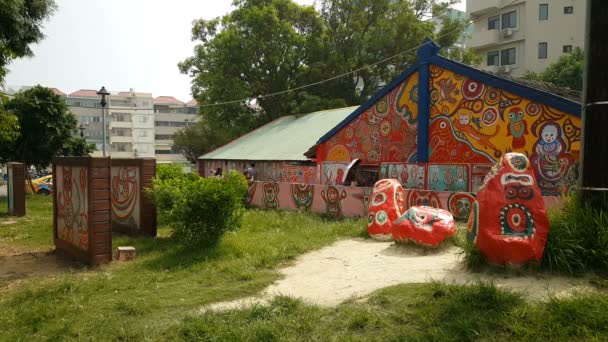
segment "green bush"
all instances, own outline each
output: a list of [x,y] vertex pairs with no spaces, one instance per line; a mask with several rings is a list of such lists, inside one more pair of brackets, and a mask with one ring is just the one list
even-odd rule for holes
[[215,245],[225,232],[236,229],[240,226],[242,216],[244,209],[244,197],[247,191],[247,183],[245,177],[236,171],[229,171],[223,179],[211,178],[201,178],[194,174],[187,174],[175,172],[171,169],[166,169],[153,181],[153,188],[149,191],[158,209],[160,222],[170,224],[174,229],[173,237],[184,245]]
[[608,213],[593,208],[581,202],[578,197],[575,196],[567,199],[564,207],[549,214],[550,230],[543,258],[543,266],[553,271],[577,274],[589,271],[608,272]]

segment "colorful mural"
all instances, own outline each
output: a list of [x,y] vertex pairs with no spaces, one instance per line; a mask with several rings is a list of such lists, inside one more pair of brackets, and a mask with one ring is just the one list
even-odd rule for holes
[[324,161],[347,163],[356,158],[360,158],[363,164],[377,164],[383,161],[398,162],[410,162],[415,160],[417,144],[418,84],[418,72],[411,75],[402,83],[380,99],[372,106],[329,139],[325,145]]
[[578,161],[580,148],[581,120],[577,117],[497,88],[481,83],[435,65],[431,65],[431,102],[429,140],[430,162],[442,164],[468,163],[481,164],[493,164],[505,154],[511,152],[519,152],[530,158],[543,195],[559,195],[572,186]]
[[309,210],[312,204],[314,196],[314,186],[310,184],[291,184],[291,194],[293,203],[297,209],[302,209]]
[[113,224],[123,225],[136,230],[140,230],[140,206],[139,167],[135,166],[113,166],[111,170],[110,196],[111,200],[111,212]]
[[329,185],[341,185],[344,173],[349,163],[323,163],[322,168],[322,184]]
[[434,164],[428,166],[428,190],[462,192],[470,190],[468,179],[469,171],[469,165],[458,165]]
[[424,165],[412,164],[380,164],[380,179],[391,178],[398,180],[404,188],[411,189],[426,189],[426,184],[425,177],[426,173],[426,169]]
[[284,165],[282,169],[281,176],[281,181],[283,182],[305,184],[313,184],[317,183],[317,170],[316,166],[304,166]]
[[[312,184],[312,198],[308,189],[301,197],[303,203],[310,204],[309,208],[311,212],[343,217],[364,217],[371,202],[371,196],[373,188],[363,187],[351,187]],[[450,211],[455,218],[466,220],[467,216],[466,211],[473,211],[472,204],[475,199],[475,195],[470,193],[438,191],[427,191],[404,189],[403,194],[406,209],[414,205],[425,205]],[[292,210],[301,210],[293,199],[292,189],[293,183],[275,183],[253,182],[249,188],[264,187],[269,191],[268,195],[263,191],[258,191],[251,193],[251,206],[262,208],[268,208],[274,206],[279,209]],[[560,204],[559,197],[551,196],[544,199],[548,207]]]
[[83,250],[88,250],[89,246],[88,215],[88,200],[87,181],[88,183],[87,170],[85,167],[79,167],[63,166],[56,168],[57,214],[57,237]]

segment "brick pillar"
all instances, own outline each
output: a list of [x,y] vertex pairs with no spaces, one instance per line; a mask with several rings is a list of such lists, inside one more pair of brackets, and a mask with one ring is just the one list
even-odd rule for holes
[[8,182],[7,186],[8,204],[8,214],[16,216],[25,216],[26,211],[25,204],[25,164],[12,162],[7,164],[8,168]]
[[91,256],[91,263],[96,264],[108,263],[112,261],[112,230],[110,206],[110,158],[90,158],[89,167],[91,193],[90,218],[91,233],[89,237]]
[[155,237],[157,234],[157,215],[156,208],[151,198],[146,194],[145,189],[152,187],[152,181],[156,173],[156,160],[151,158],[146,158],[142,160],[140,172],[141,182],[140,180],[141,187],[140,191],[141,219],[141,229],[144,234],[148,236]]

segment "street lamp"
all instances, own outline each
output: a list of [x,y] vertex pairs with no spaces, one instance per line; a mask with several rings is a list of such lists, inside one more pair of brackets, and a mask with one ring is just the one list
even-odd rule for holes
[[102,130],[103,142],[102,146],[103,154],[104,158],[106,155],[106,127],[105,112],[104,110],[107,103],[106,100],[106,96],[110,95],[110,94],[105,88],[105,86],[101,86],[103,87],[97,92],[97,95],[101,95],[101,101],[100,103],[102,107]]
[[84,130],[85,132],[86,127],[85,125],[81,123],[79,127],[80,133],[80,137],[83,138],[85,137]]

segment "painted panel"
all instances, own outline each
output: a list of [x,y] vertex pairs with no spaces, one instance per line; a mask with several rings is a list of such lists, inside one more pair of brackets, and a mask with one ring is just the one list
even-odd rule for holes
[[402,83],[382,98],[324,143],[325,156],[322,156],[323,161],[336,162],[349,162],[358,157],[365,164],[377,164],[381,162],[406,162],[415,160],[417,145],[417,120],[418,110],[417,106],[418,88],[418,72],[411,75]]
[[281,181],[288,183],[294,183],[313,184],[317,183],[317,170],[316,166],[285,165],[284,165],[281,172]]
[[533,165],[543,195],[559,195],[573,186],[576,180],[576,166],[578,162],[580,150],[581,122],[580,118],[494,87],[476,81],[437,66],[431,65],[431,116],[429,150],[431,163],[450,164],[458,163],[493,164],[507,152],[520,152],[529,157]]
[[140,168],[137,166],[113,166],[111,169],[111,181],[110,185],[111,209],[112,223],[117,224],[131,228],[134,232],[141,229],[140,196]]
[[432,164],[428,166],[428,190],[462,192],[469,191],[469,165],[459,164],[460,165],[438,164]]
[[89,235],[88,218],[88,180],[86,167],[56,166],[56,177],[57,203],[57,230],[58,238],[67,242],[84,251],[88,250]]
[[426,173],[426,169],[424,165],[414,164],[395,164],[392,163],[388,164],[380,164],[380,179],[390,178],[397,179],[405,189],[426,189],[426,181],[425,177]]
[[344,173],[349,163],[322,163],[322,176],[321,183],[327,185],[341,185]]

